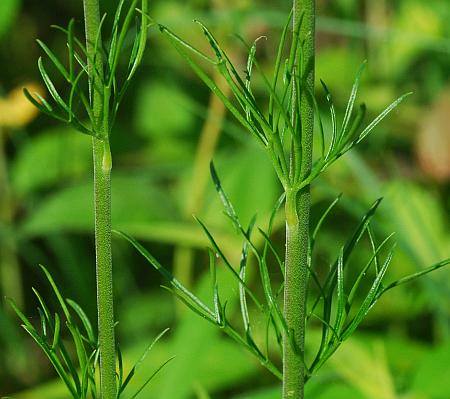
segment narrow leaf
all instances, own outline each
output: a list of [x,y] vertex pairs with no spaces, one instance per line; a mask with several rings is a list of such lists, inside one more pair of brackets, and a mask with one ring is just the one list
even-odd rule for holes
[[334,105],[331,94],[328,88],[324,82],[323,80],[320,80],[326,94],[326,98],[329,106],[331,118],[332,126],[332,135],[330,145],[326,157],[325,155],[325,159],[328,159],[330,155],[332,155],[334,151],[339,138],[338,136],[336,114]]
[[39,57],[38,62],[38,67],[44,82],[48,90],[52,97],[63,109],[69,113],[70,111],[69,107],[68,106],[61,97],[57,91],[53,83],[47,73],[44,66],[42,61],[42,57]]
[[396,100],[391,104],[372,121],[363,131],[356,142],[357,143],[361,142],[386,116],[393,110],[407,97],[413,93],[411,92],[410,92],[403,95]]
[[127,386],[135,374],[137,370],[141,365],[147,356],[154,346],[169,330],[169,328],[167,328],[164,330],[150,343],[141,356],[130,371],[124,381],[119,390],[119,394],[121,394]]
[[386,260],[375,279],[369,291],[358,312],[350,324],[346,328],[342,334],[342,340],[347,339],[356,329],[363,320],[372,306],[376,302],[378,290],[383,278],[390,263],[393,255],[391,251]]
[[316,239],[319,232],[325,220],[332,210],[336,205],[339,201],[342,196],[341,192],[336,198],[329,206],[321,216],[315,227],[311,236],[311,242],[310,246],[311,248],[311,252],[313,251]]
[[93,346],[96,346],[97,340],[96,340],[93,328],[86,314],[83,310],[79,304],[72,300],[67,298],[66,300],[69,306],[73,309],[80,319],[84,327],[90,342]]
[[148,378],[145,382],[138,390],[130,399],[133,399],[137,397],[141,392],[156,375],[172,360],[176,357],[174,356],[173,356],[166,361],[153,372]]
[[60,319],[58,314],[56,312],[55,314],[55,319],[54,317],[55,323],[55,329],[54,333],[52,347],[51,345],[52,350],[55,350],[57,347],[59,343],[60,335]]
[[364,61],[358,70],[356,76],[355,80],[350,96],[345,113],[344,117],[340,136],[343,137],[345,136],[352,113],[357,94],[362,74],[366,66],[367,62],[368,61]]
[[115,230],[113,232],[120,236],[126,240],[135,247],[135,249],[143,255],[154,268],[168,280],[173,287],[188,298],[206,314],[214,320],[214,313],[201,301],[190,291],[186,288],[165,268],[161,264],[139,243],[133,238],[125,233]]
[[71,75],[69,73],[59,60],[55,55],[48,47],[45,43],[38,39],[36,40],[39,45],[44,51],[64,78],[65,78],[69,83],[71,79]]
[[376,299],[377,299],[387,291],[395,287],[409,282],[415,280],[415,279],[431,272],[439,269],[450,264],[450,258],[440,261],[425,269],[418,272],[402,278],[391,283],[386,286],[382,291],[377,294]]
[[146,45],[147,39],[147,33],[148,27],[146,19],[146,15],[148,6],[147,0],[142,0],[141,21],[141,25],[139,33],[139,42],[136,55],[135,54],[133,65],[129,74],[127,80],[131,79],[142,60]]

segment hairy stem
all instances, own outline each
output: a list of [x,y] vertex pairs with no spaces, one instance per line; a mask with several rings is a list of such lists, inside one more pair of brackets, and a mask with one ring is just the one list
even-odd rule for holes
[[100,353],[100,383],[102,399],[116,399],[115,361],[115,347],[113,301],[111,238],[111,158],[109,144],[109,124],[108,120],[109,110],[109,92],[104,83],[102,57],[101,53],[102,45],[99,29],[99,0],[84,0],[84,7],[87,51],[91,102],[95,121],[94,131],[96,135],[93,139],[94,185],[95,232],[98,324],[98,334]]
[[[284,295],[284,315],[290,334],[284,334],[283,341],[283,398],[304,399],[305,370],[304,363],[306,300],[308,277],[309,245],[310,186],[306,185],[299,191],[294,189],[286,191],[286,203],[285,207],[286,221],[285,286]],[[293,31],[296,33],[301,14],[304,13],[303,20],[300,30],[301,38],[304,42],[301,58],[303,65],[297,65],[301,81],[299,94],[294,87],[292,94],[292,105],[296,107],[300,96],[300,110],[293,108],[293,118],[299,117],[296,132],[300,135],[299,140],[302,146],[293,146],[291,157],[291,176],[296,176],[296,167],[300,163],[300,172],[298,176],[301,182],[308,176],[311,170],[312,154],[312,139],[314,120],[314,112],[310,94],[314,92],[314,59],[315,47],[314,43],[315,23],[315,0],[293,0]]]

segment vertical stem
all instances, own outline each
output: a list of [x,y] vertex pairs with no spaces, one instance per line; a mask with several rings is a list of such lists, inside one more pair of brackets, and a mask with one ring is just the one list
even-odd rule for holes
[[[304,391],[305,370],[304,363],[306,300],[308,277],[309,247],[310,186],[308,185],[299,191],[287,189],[285,210],[286,222],[285,286],[284,295],[284,315],[291,337],[284,333],[283,339],[283,398],[304,399]],[[314,92],[315,19],[315,0],[293,0],[293,31],[296,33],[301,14],[304,13],[301,29],[301,40],[305,42],[301,50],[303,65],[299,65],[298,71],[301,79],[300,93],[297,93],[294,86],[292,94],[292,103],[295,108],[300,95],[300,110],[294,109],[292,115],[299,115],[300,119],[297,125],[301,141],[300,153],[291,154],[291,159],[301,159],[300,181],[306,178],[311,171],[312,153],[312,138],[314,123],[314,112],[310,94]],[[295,176],[295,171],[291,170],[291,176]],[[294,161],[291,168],[296,166]]]
[[[284,333],[283,342],[283,399],[289,398],[302,399],[304,386],[304,367],[301,356],[304,354],[305,328],[306,286],[307,280],[307,249],[304,244],[308,242],[308,238],[305,234],[305,224],[309,215],[303,208],[309,200],[309,193],[305,192],[301,195],[291,194],[287,195],[285,208],[286,216],[286,243],[285,266],[284,315],[286,322],[292,337]],[[299,216],[299,209],[303,211]]]
[[115,346],[113,300],[113,284],[111,246],[111,192],[110,169],[104,167],[104,155],[105,149],[102,141],[94,138],[93,143],[94,173],[95,230],[96,266],[97,294],[98,326],[98,334],[100,353],[100,383],[102,395],[102,399],[116,399],[115,363]]
[[117,395],[115,375],[115,350],[112,269],[111,240],[111,158],[109,144],[109,127],[108,116],[109,106],[108,91],[104,84],[103,65],[101,52],[102,42],[98,32],[100,23],[99,0],[84,0],[84,7],[87,51],[91,101],[95,122],[94,130],[97,136],[93,138],[94,187],[95,227],[96,270],[97,290],[98,332],[100,355],[100,386],[102,399],[115,399]]

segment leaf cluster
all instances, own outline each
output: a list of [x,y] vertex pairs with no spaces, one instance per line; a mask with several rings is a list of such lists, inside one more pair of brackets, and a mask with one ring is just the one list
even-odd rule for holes
[[[273,210],[267,230],[257,229],[255,216],[246,228],[241,223],[222,186],[213,164],[211,162],[211,174],[215,187],[224,207],[225,214],[243,240],[239,265],[232,264],[203,222],[198,221],[210,243],[209,251],[212,301],[213,308],[206,304],[172,275],[170,271],[163,266],[137,241],[125,233],[115,232],[132,244],[170,284],[169,290],[198,315],[215,325],[257,357],[260,362],[277,377],[281,379],[282,374],[276,363],[271,357],[271,337],[274,337],[279,354],[283,353],[283,333],[290,337],[289,344],[296,349],[292,331],[288,329],[279,300],[284,288],[284,262],[270,238],[274,219],[285,199],[284,193],[278,200]],[[377,200],[363,216],[351,235],[341,248],[336,259],[331,265],[326,276],[321,279],[318,275],[312,262],[315,244],[320,231],[328,216],[339,201],[340,195],[325,211],[312,231],[309,252],[309,290],[316,286],[318,294],[309,307],[305,324],[317,319],[322,325],[322,338],[318,349],[311,361],[307,361],[301,352],[296,350],[305,365],[306,380],[310,378],[338,348],[342,342],[351,336],[370,310],[384,293],[397,286],[415,279],[450,263],[450,259],[439,262],[419,272],[385,285],[383,279],[390,263],[395,245],[393,244],[384,258],[380,255],[391,240],[393,234],[377,244],[370,224],[382,199]],[[217,275],[217,266],[218,258],[232,275],[238,287],[242,325],[239,329],[231,323],[226,312],[227,302],[221,298]],[[365,235],[368,239],[372,249],[372,254],[365,264],[361,266],[356,278],[350,282],[346,272],[352,255]],[[263,292],[263,298],[249,286],[246,275],[250,252],[255,258]],[[253,307],[266,322],[263,345],[257,344],[249,311],[249,306]],[[275,267],[282,277],[281,282],[276,287],[272,277],[275,271],[268,258],[275,260]],[[368,284],[369,288],[365,294],[362,302],[355,310],[357,294],[359,299],[363,286]],[[263,237],[262,249],[255,245],[254,230]]]
[[[38,309],[40,324],[40,329],[35,327],[10,298],[10,304],[23,323],[22,326],[42,350],[49,360],[60,378],[65,385],[72,398],[76,399],[99,398],[99,391],[97,373],[100,355],[97,336],[88,317],[79,304],[68,298],[64,298],[50,273],[44,266],[40,265],[49,283],[62,311],[62,316],[58,313],[52,314],[49,307],[37,289],[32,289],[40,305]],[[146,349],[129,372],[125,376],[122,354],[119,347],[117,354],[117,399],[121,396],[155,344],[167,333],[168,328],[157,336]],[[136,398],[167,363],[173,359],[173,356],[157,367],[130,398]],[[65,341],[65,334],[68,330],[72,341],[69,347]],[[72,354],[72,346],[74,347],[76,356],[74,361]]]
[[[52,51],[46,44],[39,40],[37,41],[49,60],[71,88],[66,96],[61,95],[47,71],[42,56],[38,61],[38,67],[44,83],[55,104],[50,103],[42,96],[24,89],[25,96],[42,112],[55,119],[69,124],[82,133],[99,138],[107,138],[114,123],[121,102],[132,78],[141,62],[145,48],[147,39],[148,24],[145,15],[147,11],[147,0],[141,0],[140,23],[136,30],[125,76],[118,76],[118,66],[121,55],[125,51],[132,21],[139,0],[129,0],[129,9],[124,11],[125,0],[120,0],[114,17],[111,34],[111,38],[108,44],[104,45],[102,39],[102,31],[106,18],[106,13],[102,17],[95,43],[91,43],[95,49],[93,59],[89,59],[89,55],[86,46],[75,36],[75,24],[72,18],[67,27],[51,26],[66,35],[67,53],[67,67]],[[103,101],[103,115],[96,115],[93,105],[94,92],[99,93]],[[82,83],[90,82],[91,92],[87,92],[87,85]],[[88,67],[88,63],[96,66],[91,72]]]
[[[53,292],[62,311],[63,317],[56,313],[52,314],[44,299],[37,289],[32,289],[40,305],[38,309],[40,321],[40,329],[35,327],[15,304],[11,299],[10,304],[23,323],[22,326],[44,352],[73,398],[80,399],[91,397],[98,398],[96,383],[96,369],[98,365],[99,355],[97,339],[92,326],[87,316],[80,306],[73,300],[64,298],[48,270],[44,266],[40,266],[52,288]],[[69,349],[62,338],[64,327],[69,331],[76,354],[77,361],[72,360]]]
[[[303,58],[303,49],[307,38],[301,36],[302,16],[288,46],[289,27],[292,17],[291,13],[282,31],[274,66],[273,76],[269,80],[256,58],[257,38],[251,46],[247,44],[240,38],[248,50],[248,58],[244,77],[239,74],[238,69],[210,31],[205,25],[197,21],[210,46],[214,56],[210,57],[192,46],[163,25],[159,25],[160,29],[203,82],[217,95],[231,113],[247,131],[251,133],[267,150],[279,179],[285,190],[292,190],[296,192],[313,181],[330,165],[370,134],[377,125],[411,93],[408,93],[398,98],[363,128],[366,111],[365,105],[361,104],[355,113],[355,103],[365,62],[358,70],[341,126],[338,126],[335,108],[331,94],[326,84],[322,82],[332,120],[331,132],[325,132],[317,100],[314,93],[310,91],[305,83],[310,67]],[[320,155],[315,159],[311,171],[304,177],[301,172],[304,134],[300,114],[302,107],[301,101],[307,101],[312,105],[318,122],[321,145]],[[267,110],[260,105],[253,93],[251,83],[254,67],[259,71],[267,93],[268,103]],[[200,61],[205,61],[214,66],[225,79],[234,97],[235,102],[228,98],[208,74]],[[293,97],[298,104],[292,104]],[[298,95],[292,96],[294,90]]]

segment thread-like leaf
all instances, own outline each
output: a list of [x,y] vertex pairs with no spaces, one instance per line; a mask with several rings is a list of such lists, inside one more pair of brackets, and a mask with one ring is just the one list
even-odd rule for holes
[[215,256],[214,252],[210,249],[208,250],[209,256],[211,283],[213,295],[213,302],[216,321],[218,325],[222,325],[223,321],[221,317],[222,313],[222,309],[220,301],[218,288],[217,275]]
[[96,345],[97,341],[95,337],[94,331],[90,321],[86,314],[83,310],[79,304],[72,300],[67,298],[66,300],[69,306],[73,309],[80,319],[85,329],[88,338],[90,343],[94,346]]
[[327,154],[324,159],[328,159],[330,155],[332,155],[335,149],[337,143],[339,139],[337,129],[337,122],[335,109],[334,104],[331,93],[323,80],[320,80],[321,83],[326,94],[326,98],[329,106],[331,118],[332,128],[332,135],[331,140]]
[[362,103],[359,108],[350,128],[345,138],[345,142],[346,144],[340,152],[341,154],[345,152],[351,148],[356,144],[356,138],[357,138],[362,124],[367,111],[366,104]]
[[9,299],[9,302],[14,311],[24,324],[22,326],[27,333],[31,336],[38,346],[42,349],[45,354],[68,389],[74,399],[76,399],[79,397],[76,389],[73,385],[68,374],[66,372],[63,366],[59,360],[56,355],[50,348],[48,344],[43,340],[24,314],[20,310],[16,305],[13,300]]
[[[274,100],[273,95],[276,93],[281,64],[281,61],[283,54],[284,49],[286,42],[287,33],[292,19],[293,11],[291,10],[288,17],[287,21],[284,26],[282,32],[278,46],[273,75],[272,88],[271,94],[269,100],[269,119],[272,123],[274,119],[273,116],[273,112]],[[273,130],[276,130],[276,126],[273,125]]]
[[156,369],[148,378],[145,382],[130,399],[133,399],[137,397],[141,392],[156,375],[172,360],[176,357],[174,356],[167,360]]
[[[382,198],[376,200],[371,207],[362,218],[358,225],[356,227],[352,235],[349,239],[344,246],[343,255],[343,265],[345,269],[345,267],[351,254],[360,240],[364,232],[369,224],[382,200]],[[337,260],[331,268],[326,280],[323,286],[326,293],[333,292],[336,282],[335,278],[337,269]],[[319,294],[312,306],[310,313],[313,313],[316,307],[320,300],[321,295]]]
[[450,264],[450,258],[440,261],[425,269],[413,274],[407,276],[390,283],[379,292],[376,296],[375,300],[376,300],[387,291],[397,286],[407,283],[416,279],[419,277],[441,268]]
[[47,338],[47,324],[45,316],[41,308],[36,309],[38,310],[41,326],[41,332],[42,330],[41,336],[44,336],[42,337]]
[[[264,231],[259,228],[258,229],[259,233],[263,236],[266,246],[265,244],[265,249],[269,248],[274,256],[279,267],[280,267],[280,271],[283,277],[284,277],[284,271],[285,273],[284,267],[284,263],[281,257],[270,238]],[[262,255],[264,256],[268,255],[267,254],[267,250],[262,253],[266,255]]]
[[55,350],[57,347],[59,343],[60,335],[60,319],[58,314],[56,312],[55,314],[55,319],[54,317],[55,323],[55,330],[53,338],[53,342],[51,346],[52,350]]
[[38,265],[44,273],[52,288],[67,320],[69,321],[71,320],[71,316],[67,306],[64,299],[59,290],[51,275],[47,269],[42,265]]
[[333,209],[337,204],[342,196],[341,192],[336,198],[329,206],[321,216],[315,227],[311,236],[310,245],[311,249],[311,253],[313,251],[317,236],[323,224],[327,217]]
[[[247,303],[246,296],[246,291],[244,285],[239,283],[239,292],[241,313],[243,321],[245,332],[249,337],[251,333],[250,328],[250,322]],[[246,282],[246,272],[248,257],[248,252],[249,246],[247,240],[245,240],[242,247],[240,263],[239,275],[242,281]],[[253,217],[250,223],[246,233],[249,238],[250,236],[256,221],[256,217]]]
[[392,250],[388,256],[375,279],[366,297],[356,315],[352,321],[345,329],[342,334],[342,340],[347,339],[355,330],[365,317],[370,309],[376,301],[378,290],[383,278],[390,263],[392,259]]
[[53,331],[53,322],[50,311],[39,292],[33,287],[32,286],[32,290],[34,293],[39,302],[46,319],[49,324],[52,328]]
[[[373,253],[371,257],[368,261],[366,265],[362,269],[359,274],[349,294],[346,306],[347,313],[349,312],[352,304],[356,293],[363,278],[365,276],[371,265],[374,262],[378,263],[377,257],[381,250],[392,237],[395,234],[393,233],[387,237],[377,248],[373,249]],[[379,273],[379,269],[376,265],[375,270],[377,276]],[[368,227],[368,233],[370,230]]]
[[[87,53],[85,45],[74,35],[73,36],[73,40],[76,45],[77,45],[84,55],[88,54]],[[65,28],[58,25],[50,25],[51,28],[58,30],[68,35],[70,34],[68,29]]]
[[216,94],[226,107],[241,124],[250,132],[254,133],[258,140],[265,146],[267,146],[267,140],[262,133],[255,129],[231,102],[219,88],[216,83],[212,80],[199,64],[193,60],[193,58],[184,50],[186,49],[193,52],[198,55],[216,65],[218,64],[188,44],[164,26],[160,25],[160,31],[166,34],[166,35],[179,53],[187,62],[200,79],[207,85],[214,94]]
[[70,113],[70,110],[68,106],[61,97],[57,91],[52,81],[47,73],[43,64],[42,57],[39,57],[38,62],[38,67],[41,74],[43,80],[49,92],[52,97],[66,112]]
[[132,57],[133,63],[131,70],[126,80],[130,80],[136,71],[137,67],[138,67],[142,60],[146,45],[147,39],[147,31],[148,27],[146,19],[146,16],[148,4],[147,0],[142,0],[141,21],[141,25],[139,33],[137,51],[134,57]]
[[214,165],[213,160],[210,163],[210,173],[216,190],[218,194],[225,209],[226,214],[231,220],[236,230],[236,231],[240,231],[242,228],[241,224],[232,204],[222,187],[221,183]]
[[38,102],[31,94],[28,90],[29,89],[24,88],[23,90],[24,94],[29,101],[37,108],[43,113],[53,118],[63,122],[67,122],[67,121],[64,117],[59,115],[54,112],[52,108],[46,100],[36,92],[35,94],[39,99],[42,102]]
[[346,133],[351,117],[358,90],[362,74],[366,66],[367,62],[368,61],[364,61],[358,70],[356,76],[347,106],[344,116],[340,137],[344,137]]
[[119,1],[118,5],[117,5],[112,27],[111,41],[109,50],[108,55],[108,64],[111,69],[114,60],[117,48],[117,41],[119,25],[120,18],[124,3],[125,0],[119,0]]
[[190,291],[182,284],[165,268],[161,264],[139,243],[133,238],[127,234],[121,231],[113,230],[114,233],[120,236],[126,240],[135,247],[136,250],[142,254],[153,267],[169,281],[172,286],[202,310],[206,315],[214,320],[214,313],[201,301]]
[[[254,42],[250,49],[248,56],[247,62],[246,73],[245,86],[247,90],[252,96],[254,98],[253,94],[251,90],[251,81],[253,66],[255,58],[256,52],[256,44],[259,39],[259,38],[254,41]],[[247,105],[246,112],[247,119],[251,119],[251,112],[249,107]]]
[[[32,288],[33,291],[41,306],[43,312],[48,322],[48,325],[52,333],[54,334],[54,343],[56,342],[55,339],[60,334],[59,329],[60,331],[60,325],[56,326],[56,318],[58,318],[58,324],[60,324],[59,317],[55,315],[55,319],[52,318],[48,307],[39,292],[34,288]],[[72,375],[73,376],[76,376],[76,370],[71,359],[69,354],[64,345],[63,341],[60,341],[58,337],[58,346],[63,360],[69,369]],[[77,377],[74,377],[74,381]],[[79,387],[77,384],[77,390]]]
[[77,62],[81,67],[86,74],[89,75],[88,70],[87,64],[82,58],[75,50],[74,52],[74,57]]
[[69,59],[69,75],[70,81],[73,81],[74,77],[74,19],[72,18],[69,22],[67,32],[68,57]]
[[123,378],[124,374],[123,365],[123,360],[122,353],[120,347],[120,345],[117,345],[117,355],[118,371],[117,375],[118,381],[118,386],[117,399],[121,398],[120,397],[121,392],[123,384]]
[[260,309],[262,306],[254,294],[244,281],[240,277],[238,272],[234,268],[229,261],[217,243],[209,230],[203,222],[196,218],[195,218],[202,228],[206,235],[214,250],[217,254],[224,262],[224,263],[233,276],[237,279],[239,283],[243,285],[247,292],[254,302]]
[[135,374],[137,370],[141,365],[149,353],[155,345],[169,330],[169,328],[167,328],[161,332],[148,346],[144,351],[140,357],[130,371],[124,381],[123,384],[120,385],[118,394],[120,395],[125,389]]
[[[129,28],[136,6],[138,0],[132,0],[129,8],[122,25],[118,37],[117,42],[111,43],[115,47],[110,49],[110,54],[112,53],[111,61],[109,64],[110,69],[109,70],[110,74],[106,85],[110,87],[114,78],[120,55],[124,44],[125,38],[128,32]],[[119,13],[119,19],[120,17],[120,11]]]
[[386,116],[393,110],[407,97],[413,93],[411,92],[410,92],[403,95],[396,100],[392,103],[375,118],[363,131],[360,135],[356,142],[357,143],[361,142]]
[[346,301],[344,290],[344,281],[343,260],[343,247],[338,258],[337,277],[337,310],[335,322],[334,329],[339,332],[342,326],[345,321],[344,314],[345,305]]
[[71,80],[71,76],[70,74],[56,56],[48,47],[45,43],[38,39],[36,40],[40,47],[42,48],[49,58],[53,63],[57,69],[66,80],[66,81],[70,82]]
[[217,325],[217,320],[216,320],[214,312],[210,310],[210,314],[206,312],[201,308],[191,299],[176,289],[162,285],[161,287],[169,292],[174,295],[190,309],[195,313],[201,317],[215,325]]

